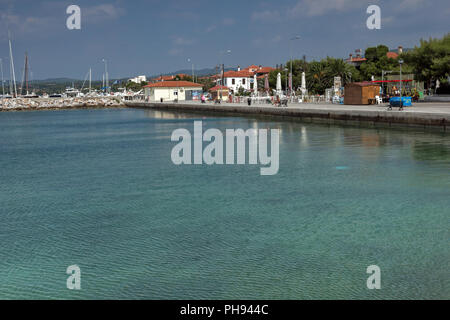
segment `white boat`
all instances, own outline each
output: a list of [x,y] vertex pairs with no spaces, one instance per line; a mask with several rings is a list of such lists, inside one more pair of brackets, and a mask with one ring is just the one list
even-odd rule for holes
[[67,87],[65,91],[65,95],[68,97],[80,97],[81,95],[80,91],[72,87]]

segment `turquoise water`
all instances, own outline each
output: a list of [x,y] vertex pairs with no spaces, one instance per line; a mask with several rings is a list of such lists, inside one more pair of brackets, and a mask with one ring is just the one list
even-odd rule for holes
[[[450,135],[410,130],[390,130],[223,117],[208,117],[142,110],[121,109],[7,113],[0,114],[0,299],[355,299],[450,299],[449,271],[450,207]],[[193,120],[202,120],[205,128],[280,128],[280,170],[277,176],[260,176],[260,166],[174,166],[169,155],[175,143],[169,142],[172,131],[179,128],[193,129]],[[75,264],[81,267],[81,291],[71,291],[66,288],[66,267]],[[367,267],[375,264],[381,268],[382,290],[371,291],[366,288]]]

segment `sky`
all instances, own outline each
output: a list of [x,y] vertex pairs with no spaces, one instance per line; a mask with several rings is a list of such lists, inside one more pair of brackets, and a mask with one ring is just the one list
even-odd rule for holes
[[[406,48],[417,46],[421,38],[440,37],[450,32],[450,0],[283,0],[271,1],[243,0],[192,0],[188,1],[160,0],[70,0],[0,0],[0,57],[3,61],[5,79],[9,79],[9,67],[8,28],[11,33],[15,63],[16,78],[20,79],[23,72],[24,54],[28,51],[33,79],[66,78],[83,79],[91,67],[94,79],[101,79],[104,68],[103,58],[107,60],[110,79],[144,75],[157,75],[191,68],[193,62],[195,69],[212,68],[221,61],[228,67],[255,65],[273,66],[288,61],[291,55],[296,59],[306,55],[307,60],[320,59],[327,56],[345,58],[356,49],[382,44],[394,49],[401,45]],[[65,24],[70,15],[65,12],[70,5],[78,5],[81,10],[81,30],[69,30]],[[381,10],[381,30],[369,30],[365,23],[370,15],[366,12],[369,5],[378,5]],[[300,39],[290,40],[298,35]]]

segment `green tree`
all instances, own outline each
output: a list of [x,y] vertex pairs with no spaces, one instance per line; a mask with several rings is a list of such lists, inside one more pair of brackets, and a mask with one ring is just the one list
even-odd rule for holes
[[446,82],[446,78],[450,75],[450,69],[449,65],[450,61],[450,32],[441,39],[430,38],[427,42],[426,40],[421,40],[420,47],[415,47],[413,50],[402,55],[406,63],[411,66],[416,76],[416,80],[423,81],[428,85],[429,89],[435,81],[439,80],[442,82]]

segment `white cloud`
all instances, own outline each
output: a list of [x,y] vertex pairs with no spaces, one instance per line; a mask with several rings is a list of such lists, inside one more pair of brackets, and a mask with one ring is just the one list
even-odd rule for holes
[[305,15],[312,16],[320,16],[332,12],[343,12],[350,11],[354,9],[359,9],[370,4],[376,4],[377,0],[316,0],[299,0],[290,13],[291,16]]
[[280,20],[280,15],[279,11],[275,10],[276,11],[267,10],[263,10],[265,11],[254,12],[252,13],[251,18],[253,21],[264,21],[262,22],[276,21]]
[[81,7],[81,14],[86,17],[93,22],[101,20],[112,19],[116,19],[121,16],[125,13],[124,9],[116,5],[110,4],[103,4],[90,7]]
[[222,24],[226,26],[230,26],[235,24],[235,20],[232,18],[224,18],[222,22]]
[[403,0],[396,6],[396,10],[401,11],[407,10],[409,11],[413,11],[418,9],[421,7],[422,7],[428,3],[424,0]]
[[179,56],[183,53],[183,49],[179,48],[173,48],[169,50],[168,53],[171,56]]
[[188,46],[193,44],[194,42],[194,40],[181,37],[174,37],[172,41],[173,45],[180,46]]
[[43,32],[49,29],[49,28],[55,21],[50,17],[43,17],[35,16],[37,17],[29,16],[21,16],[16,14],[6,13],[0,13],[0,28],[4,30],[11,30],[14,35],[19,35],[31,33],[36,32]]
[[218,27],[216,25],[212,25],[208,27],[207,26],[206,31],[208,33],[213,31]]

